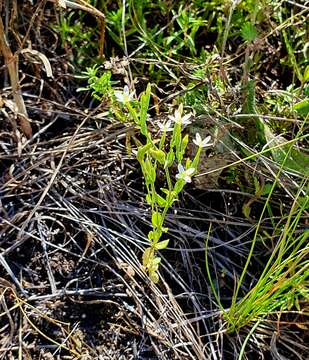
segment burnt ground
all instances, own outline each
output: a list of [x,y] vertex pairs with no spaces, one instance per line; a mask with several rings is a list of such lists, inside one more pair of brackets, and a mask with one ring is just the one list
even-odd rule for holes
[[[254,229],[254,219],[251,223],[242,214],[241,205],[254,196],[239,190],[237,184],[229,184],[221,177],[220,188],[204,189],[192,183],[166,219],[171,241],[168,248],[162,253],[161,282],[157,285],[152,284],[140,266],[142,251],[147,245],[146,234],[150,227],[149,207],[144,200],[144,188],[139,166],[128,146],[128,125],[117,122],[106,112],[108,105],[91,100],[89,95],[76,92],[80,84],[73,75],[69,62],[60,45],[60,41],[46,24],[56,16],[51,6],[35,20],[24,6],[20,24],[21,39],[25,42],[29,25],[28,39],[32,40],[35,48],[47,56],[53,70],[54,78],[48,78],[40,65],[20,55],[20,75],[23,96],[32,128],[32,137],[25,133],[22,122],[15,113],[5,65],[1,69],[3,75],[0,112],[0,304],[0,359],[137,359],[141,360],[162,359],[234,359],[250,330],[249,326],[236,334],[228,334],[224,329],[225,320],[215,301],[205,269],[205,242],[211,224],[211,235],[208,241],[208,255],[211,262],[211,271],[216,280],[223,306],[228,306],[234,286],[235,274],[240,272],[245,262]],[[308,336],[304,316],[297,313],[268,318],[247,344],[245,359],[306,359]],[[264,253],[248,272],[248,287],[263,268],[263,256],[268,257],[269,251],[264,249]],[[257,199],[252,212],[258,214],[261,204]],[[12,36],[12,48],[18,50],[18,40]],[[271,226],[271,221],[263,224],[265,230]]]

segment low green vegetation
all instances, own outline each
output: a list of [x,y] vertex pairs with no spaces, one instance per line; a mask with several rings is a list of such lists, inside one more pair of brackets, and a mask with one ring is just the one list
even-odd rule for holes
[[[55,28],[74,68],[74,75],[81,78],[79,91],[85,102],[89,101],[89,95],[108,112],[113,119],[134,128],[133,153],[140,166],[145,198],[150,210],[149,217],[150,226],[145,235],[149,242],[140,255],[141,265],[154,283],[160,283],[162,256],[171,242],[166,218],[180,201],[180,197],[194,188],[185,186],[194,176],[198,180],[204,177],[205,191],[212,187],[223,192],[229,190],[250,194],[252,200],[238,203],[237,215],[250,223],[255,230],[250,236],[249,245],[239,253],[240,267],[233,268],[233,277],[219,282],[220,273],[226,271],[223,263],[216,264],[208,249],[211,245],[212,227],[205,232],[205,258],[202,263],[212,291],[210,303],[215,303],[222,315],[224,331],[231,333],[247,328],[250,336],[259,329],[261,323],[281,314],[308,314],[309,291],[309,264],[308,260],[309,162],[308,145],[309,83],[308,44],[305,39],[308,7],[291,2],[255,1],[166,1],[131,0],[127,2],[91,1],[92,5],[98,8],[106,16],[104,55],[99,57],[97,44],[99,29],[81,11],[62,14]],[[248,337],[241,351],[243,357]],[[210,167],[213,158],[215,167]],[[254,276],[248,276],[254,269]]]

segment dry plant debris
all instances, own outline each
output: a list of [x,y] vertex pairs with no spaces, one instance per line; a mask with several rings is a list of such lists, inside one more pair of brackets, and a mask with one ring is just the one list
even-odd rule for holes
[[[66,43],[62,48],[60,36],[51,25],[56,23],[61,15],[73,11],[87,13],[98,27],[98,57],[104,56],[109,17],[85,1],[11,1],[1,3],[0,36],[1,68],[0,125],[0,359],[124,359],[233,359],[246,346],[245,359],[264,359],[267,353],[271,359],[306,359],[308,352],[308,303],[300,302],[301,310],[275,312],[258,324],[256,333],[249,324],[235,335],[228,332],[223,311],[216,303],[205,267],[205,246],[211,261],[223,304],[228,304],[237,278],[244,267],[256,226],[258,213],[265,195],[260,190],[253,194],[233,187],[220,190],[220,180],[231,163],[242,166],[243,183],[248,183],[251,173],[255,173],[261,184],[274,178],[279,166],[262,155],[255,165],[241,159],[234,147],[230,130],[241,131],[245,126],[235,121],[244,114],[233,115],[232,106],[240,101],[240,90],[232,87],[223,94],[215,86],[218,73],[227,85],[240,72],[236,65],[228,65],[244,53],[249,64],[250,53],[264,48],[276,58],[280,50],[268,39],[275,29],[246,48],[241,45],[233,56],[229,56],[228,28],[238,2],[223,9],[228,19],[220,53],[207,58],[207,65],[214,70],[213,75],[202,79],[196,74],[201,66],[187,63],[186,56],[176,61],[172,58],[175,45],[167,55],[144,35],[143,43],[129,55],[111,57],[102,64],[122,81],[130,80],[137,89],[145,83],[144,74],[139,74],[139,81],[135,85],[131,75],[134,68],[155,67],[169,75],[168,84],[157,88],[157,95],[153,97],[153,122],[162,122],[167,116],[161,111],[179,96],[185,96],[190,91],[182,84],[197,81],[190,89],[197,91],[205,85],[209,86],[209,99],[217,105],[212,116],[197,116],[198,120],[212,125],[205,131],[217,135],[217,153],[207,155],[211,160],[201,168],[203,173],[180,199],[174,211],[167,216],[170,239],[169,247],[162,255],[162,278],[160,284],[153,284],[143,270],[140,263],[142,252],[147,246],[147,233],[150,227],[149,208],[144,200],[145,191],[142,177],[131,147],[139,139],[135,128],[110,116],[105,100],[96,103],[77,93],[74,67],[70,61],[72,51]],[[239,294],[246,294],[265,265],[260,260],[247,268],[247,281],[242,284]],[[279,180],[280,185],[288,190],[297,188],[300,176],[285,170]],[[164,34],[171,23],[185,17],[186,8],[182,8],[153,36]],[[277,211],[271,219],[266,219],[259,227],[266,234],[280,218]],[[158,58],[141,57],[139,51],[150,45]],[[301,7],[294,17],[301,19],[308,9],[308,4],[287,3]],[[188,38],[178,45],[188,54],[195,53]],[[276,238],[271,240],[261,253],[265,258],[275,246]],[[278,70],[264,63],[267,76]],[[190,35],[180,32],[170,43]],[[245,205],[251,209],[243,216],[242,210]],[[297,119],[289,119],[293,126],[299,124]],[[224,117],[217,116],[221,105]],[[233,121],[221,122],[231,115]],[[130,14],[135,21],[140,14]],[[274,203],[279,209],[280,201]]]

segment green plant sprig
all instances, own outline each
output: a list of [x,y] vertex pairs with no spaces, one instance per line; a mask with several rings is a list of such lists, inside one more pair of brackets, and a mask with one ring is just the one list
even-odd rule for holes
[[[168,228],[164,226],[165,219],[169,209],[171,208],[186,184],[191,182],[191,178],[197,171],[200,156],[202,148],[209,145],[210,136],[203,140],[198,133],[194,142],[197,146],[197,150],[193,159],[187,158],[184,166],[182,165],[189,139],[189,135],[183,135],[183,128],[190,123],[191,114],[183,115],[183,105],[181,104],[174,114],[169,116],[169,120],[164,125],[160,124],[160,130],[161,136],[159,140],[154,140],[148,127],[147,122],[147,116],[149,107],[151,92],[151,87],[149,83],[146,90],[141,96],[137,106],[132,106],[133,96],[125,86],[123,93],[115,93],[116,99],[125,106],[131,119],[136,125],[145,139],[145,144],[138,146],[136,157],[141,167],[147,192],[146,197],[146,201],[151,207],[151,229],[148,234],[149,245],[145,250],[143,254],[143,268],[148,273],[151,280],[156,284],[159,280],[158,270],[161,260],[156,251],[166,249],[170,241],[163,236],[168,232]],[[158,189],[157,182],[157,175],[160,169],[163,174],[167,187]],[[172,182],[171,169],[176,162],[178,166],[178,173],[176,176],[176,181]],[[168,137],[166,132],[172,132],[172,136]]]

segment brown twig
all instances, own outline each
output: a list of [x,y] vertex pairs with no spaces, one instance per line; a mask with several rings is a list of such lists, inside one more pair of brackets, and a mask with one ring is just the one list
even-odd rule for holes
[[32,136],[32,130],[30,122],[28,118],[27,112],[21,92],[19,83],[18,72],[18,60],[17,56],[13,55],[13,54],[6,40],[5,35],[3,23],[0,17],[0,50],[3,54],[5,65],[7,66],[11,83],[14,101],[17,109],[17,113],[19,117],[21,128],[24,134],[29,138]]

